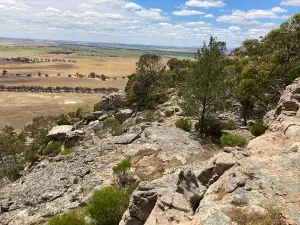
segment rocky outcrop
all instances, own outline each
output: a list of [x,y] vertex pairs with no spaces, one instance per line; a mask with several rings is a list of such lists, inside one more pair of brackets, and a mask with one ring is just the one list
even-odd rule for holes
[[200,224],[209,225],[234,224],[228,212],[232,209],[238,208],[251,214],[256,213],[266,213],[270,206],[278,208],[287,224],[300,224],[300,192],[299,167],[300,159],[299,154],[281,155],[264,159],[254,156],[249,156],[249,153],[244,150],[238,149],[226,149],[226,153],[222,153],[214,157],[206,163],[201,164],[196,167],[188,167],[176,170],[172,173],[152,182],[143,182],[133,194],[129,208],[124,215],[120,225],[155,225],[162,224],[166,225],[181,224],[188,224],[193,225]]
[[[7,225],[26,225],[41,224],[53,216],[84,205],[92,192],[104,186],[113,184],[114,179],[112,167],[126,158],[132,157],[132,171],[142,180],[151,180],[160,178],[177,167],[205,160],[214,153],[205,151],[200,144],[191,134],[176,128],[173,122],[144,122],[137,124],[130,121],[135,121],[135,117],[127,119],[131,126],[127,128],[125,134],[118,136],[112,136],[102,130],[103,118],[112,112],[95,112],[88,122],[87,118],[75,126],[59,126],[52,129],[48,135],[56,139],[67,138],[72,134],[80,132],[82,138],[71,154],[66,156],[46,157],[42,158],[31,167],[26,168],[21,179],[0,189],[0,224]],[[132,111],[119,109],[115,111],[115,116],[121,113],[125,118],[131,115]],[[101,135],[97,135],[97,130],[101,130]],[[120,106],[118,101],[114,106]]]
[[277,154],[281,152],[298,151],[298,147],[300,144],[300,85],[300,79],[296,79],[293,84],[287,87],[282,96],[276,109],[267,113],[264,119],[265,124],[268,126],[268,130],[265,135],[262,136],[255,139],[249,143],[248,148],[253,152],[266,155],[270,155]]
[[298,79],[286,89],[279,103],[277,109],[267,114],[265,121],[269,128],[265,134],[251,141],[246,149],[225,148],[223,153],[218,154],[207,162],[200,162],[173,170],[159,179],[149,182],[143,182],[133,194],[129,207],[119,225],[171,225],[175,224],[194,225],[230,225],[235,223],[230,212],[234,210],[239,210],[249,215],[264,215],[275,209],[279,211],[282,223],[292,225],[300,224],[300,153],[299,149],[300,143],[300,110],[300,96],[300,79]]
[[[150,122],[142,113],[134,113],[130,110],[124,110],[124,93],[114,94],[105,98],[105,110],[90,114],[79,123],[72,127],[56,127],[48,135],[58,138],[66,138],[68,134],[80,131],[83,139],[70,155],[50,158],[42,158],[31,167],[26,168],[21,179],[0,189],[0,225],[28,225],[41,224],[53,216],[84,205],[93,191],[114,182],[112,167],[126,158],[131,157],[132,171],[142,181],[131,197],[129,207],[119,225],[228,225],[235,224],[230,211],[238,208],[247,214],[263,215],[267,213],[271,206],[279,209],[281,219],[288,225],[300,224],[300,160],[298,127],[299,119],[298,95],[300,88],[300,78],[285,91],[278,108],[265,117],[270,129],[263,135],[251,141],[246,149],[236,148],[226,148],[220,153],[204,149],[197,138],[191,134],[175,127],[174,123],[183,113],[176,103],[178,100],[175,95],[171,95],[170,101],[158,107],[156,113],[160,116],[159,120]],[[124,133],[119,136],[112,136],[103,129],[103,120],[111,115],[124,121]],[[169,118],[170,110],[173,114]]]
[[124,107],[126,103],[125,93],[124,90],[119,90],[118,92],[114,92],[110,94],[103,97],[102,100],[102,106],[103,110],[107,111],[112,110],[119,109]]

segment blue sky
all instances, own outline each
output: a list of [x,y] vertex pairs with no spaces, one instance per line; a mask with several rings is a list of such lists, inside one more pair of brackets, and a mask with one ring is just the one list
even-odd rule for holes
[[200,46],[203,41],[208,39],[211,35],[216,36],[221,40],[226,41],[228,47],[236,47],[244,40],[248,38],[256,38],[265,34],[278,26],[292,15],[300,11],[300,0],[131,0],[4,0],[0,0],[0,36],[5,37],[46,39],[124,43],[133,44],[142,44],[172,46]]

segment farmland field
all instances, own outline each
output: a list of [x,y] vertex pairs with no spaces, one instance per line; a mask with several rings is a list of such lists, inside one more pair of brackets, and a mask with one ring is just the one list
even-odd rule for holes
[[[48,41],[16,40],[5,39],[0,41],[0,85],[11,86],[24,86],[61,87],[113,88],[124,89],[127,82],[127,76],[134,73],[137,61],[142,54],[148,53],[161,55],[165,64],[171,57],[184,58],[192,58],[194,54],[191,50],[179,49],[157,48],[146,46],[127,46],[116,44],[76,43],[68,43]],[[33,117],[43,115],[57,115],[75,110],[80,106],[91,108],[96,102],[100,100],[101,95],[97,94],[76,94],[58,93],[54,94],[46,93],[22,93],[2,92],[0,95],[0,127],[7,125],[12,125],[19,130],[32,120]],[[109,78],[104,81],[99,78],[87,78],[92,71],[98,75],[104,75]]]
[[9,93],[2,92],[0,95],[0,127],[7,125],[12,126],[17,129],[22,129],[25,125],[31,121],[33,117],[40,116],[46,116],[51,115],[53,116],[74,111],[79,107],[92,110],[94,104],[100,101],[102,96],[101,94],[73,94],[61,93],[57,94],[45,93]]

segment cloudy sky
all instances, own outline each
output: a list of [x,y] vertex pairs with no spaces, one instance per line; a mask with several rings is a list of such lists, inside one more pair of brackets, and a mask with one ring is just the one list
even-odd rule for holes
[[264,35],[271,29],[275,28],[292,15],[300,11],[300,0],[131,0],[4,0],[0,0],[0,37],[28,38],[101,42],[177,46],[198,46],[211,35],[227,42],[227,46],[232,47],[238,46],[243,40]]

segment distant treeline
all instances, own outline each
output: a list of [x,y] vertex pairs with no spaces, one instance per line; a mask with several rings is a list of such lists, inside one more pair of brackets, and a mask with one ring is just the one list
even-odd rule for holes
[[30,92],[37,93],[41,92],[48,93],[86,93],[90,94],[99,93],[107,94],[109,93],[118,91],[120,89],[114,88],[98,88],[78,87],[67,87],[65,86],[61,87],[57,86],[58,87],[52,87],[32,86],[10,86],[0,85],[0,92],[5,92],[3,91],[10,92]]

